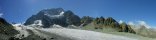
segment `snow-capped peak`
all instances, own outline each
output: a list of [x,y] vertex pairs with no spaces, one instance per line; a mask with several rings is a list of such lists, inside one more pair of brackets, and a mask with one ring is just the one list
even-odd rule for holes
[[46,12],[44,15],[51,17],[58,17],[63,16],[64,12],[65,11],[63,11],[58,14],[60,15],[51,15]]
[[63,11],[59,14],[62,15],[64,14],[64,11]]

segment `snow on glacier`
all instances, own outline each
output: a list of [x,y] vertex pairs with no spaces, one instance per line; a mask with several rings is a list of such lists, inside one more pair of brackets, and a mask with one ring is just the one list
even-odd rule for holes
[[[67,38],[74,40],[136,40],[138,39],[127,38],[129,37],[120,36],[109,34],[97,32],[84,30],[76,29],[63,28],[59,26],[59,27],[49,28],[44,28],[32,27],[33,26],[35,25],[31,25],[31,26],[31,28],[29,24],[29,26],[25,26],[20,24],[17,25],[14,25],[16,30],[18,30],[20,33],[21,34],[17,34],[16,37],[21,38],[28,37],[30,34],[31,36],[30,32],[27,31],[27,29],[32,30],[34,33],[35,34],[42,37],[47,38],[52,37],[52,35],[56,34],[56,35]],[[54,26],[58,26],[59,25],[52,25]],[[24,37],[21,36],[24,35]]]

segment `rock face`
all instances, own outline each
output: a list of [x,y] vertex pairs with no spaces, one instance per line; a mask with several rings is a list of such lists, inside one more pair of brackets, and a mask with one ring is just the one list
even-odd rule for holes
[[14,29],[14,27],[12,25],[5,21],[5,19],[1,18],[0,19],[0,40],[6,40],[10,37],[15,35],[18,34],[18,31]]
[[0,33],[8,35],[13,35],[18,33],[14,28],[12,25],[7,22],[2,18],[0,18]]
[[[70,11],[65,11],[61,8],[51,8],[53,9],[48,9],[42,10],[38,13],[36,15],[32,15],[30,18],[28,18],[24,24],[25,25],[35,24],[34,23],[34,21],[39,20],[41,20],[43,25],[43,28],[47,28],[55,24],[60,25],[64,27],[68,26],[69,25],[75,25],[77,26],[81,24],[79,24],[80,22],[80,18],[76,15],[74,15],[74,13]],[[77,23],[78,24],[76,24],[76,23]]]
[[100,29],[104,27],[119,28],[119,24],[116,20],[111,17],[109,17],[105,19],[104,17],[99,17],[101,18],[96,18],[94,21],[94,25],[96,25],[95,29],[96,27],[96,29],[100,28]]
[[66,16],[67,21],[66,21],[69,25],[73,25],[78,26],[81,24],[80,21],[80,17],[76,15],[71,11],[69,10],[70,11],[66,11],[64,14],[65,18]]
[[124,32],[135,33],[133,34],[137,33],[132,29],[130,25],[128,25],[125,23],[119,24],[116,20],[111,17],[109,17],[105,19],[104,17],[99,17],[101,18],[96,18],[94,21],[95,29],[109,28],[113,28],[118,30],[115,31]]
[[89,16],[84,16],[81,18],[81,22],[82,26],[84,26],[92,22],[93,20],[93,18]]
[[121,24],[120,25],[120,31],[118,32],[127,32],[136,34],[136,32],[130,27],[132,26],[125,24],[127,23],[123,23]]

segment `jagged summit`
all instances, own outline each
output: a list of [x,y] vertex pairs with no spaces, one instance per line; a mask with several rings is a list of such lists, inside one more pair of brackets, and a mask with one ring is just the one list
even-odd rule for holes
[[105,19],[102,17],[98,18],[97,17],[94,21],[95,29],[109,28],[118,29],[115,31],[123,32],[127,32],[136,34],[136,32],[132,29],[130,25],[128,25],[125,23],[123,23],[119,24],[116,20],[111,17],[109,17]]
[[59,15],[63,12],[65,11],[61,8],[52,8],[50,9],[45,9],[40,11],[37,15],[43,14],[44,15],[48,15],[52,16],[55,15]]

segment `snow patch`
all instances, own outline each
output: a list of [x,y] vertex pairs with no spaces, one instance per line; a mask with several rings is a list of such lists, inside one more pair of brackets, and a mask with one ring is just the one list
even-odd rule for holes
[[27,26],[31,27],[36,27],[41,28],[43,25],[41,20],[38,20],[34,21],[34,23],[30,25]]
[[16,38],[20,38],[21,39],[30,35],[28,31],[25,31],[28,29],[27,26],[25,26],[21,24],[13,24],[13,25],[15,28],[15,30],[19,31],[19,34],[15,35]]
[[64,14],[64,11],[63,11],[59,14],[62,15]]
[[34,25],[44,26],[42,24],[42,21],[40,20],[36,20],[35,22],[34,20]]
[[51,15],[46,12],[45,13],[44,15],[51,17],[57,17],[64,16],[64,14],[63,16],[64,12],[63,10],[60,14],[59,12],[59,15]]
[[54,25],[53,24],[51,28],[64,28],[62,26],[55,24]]

